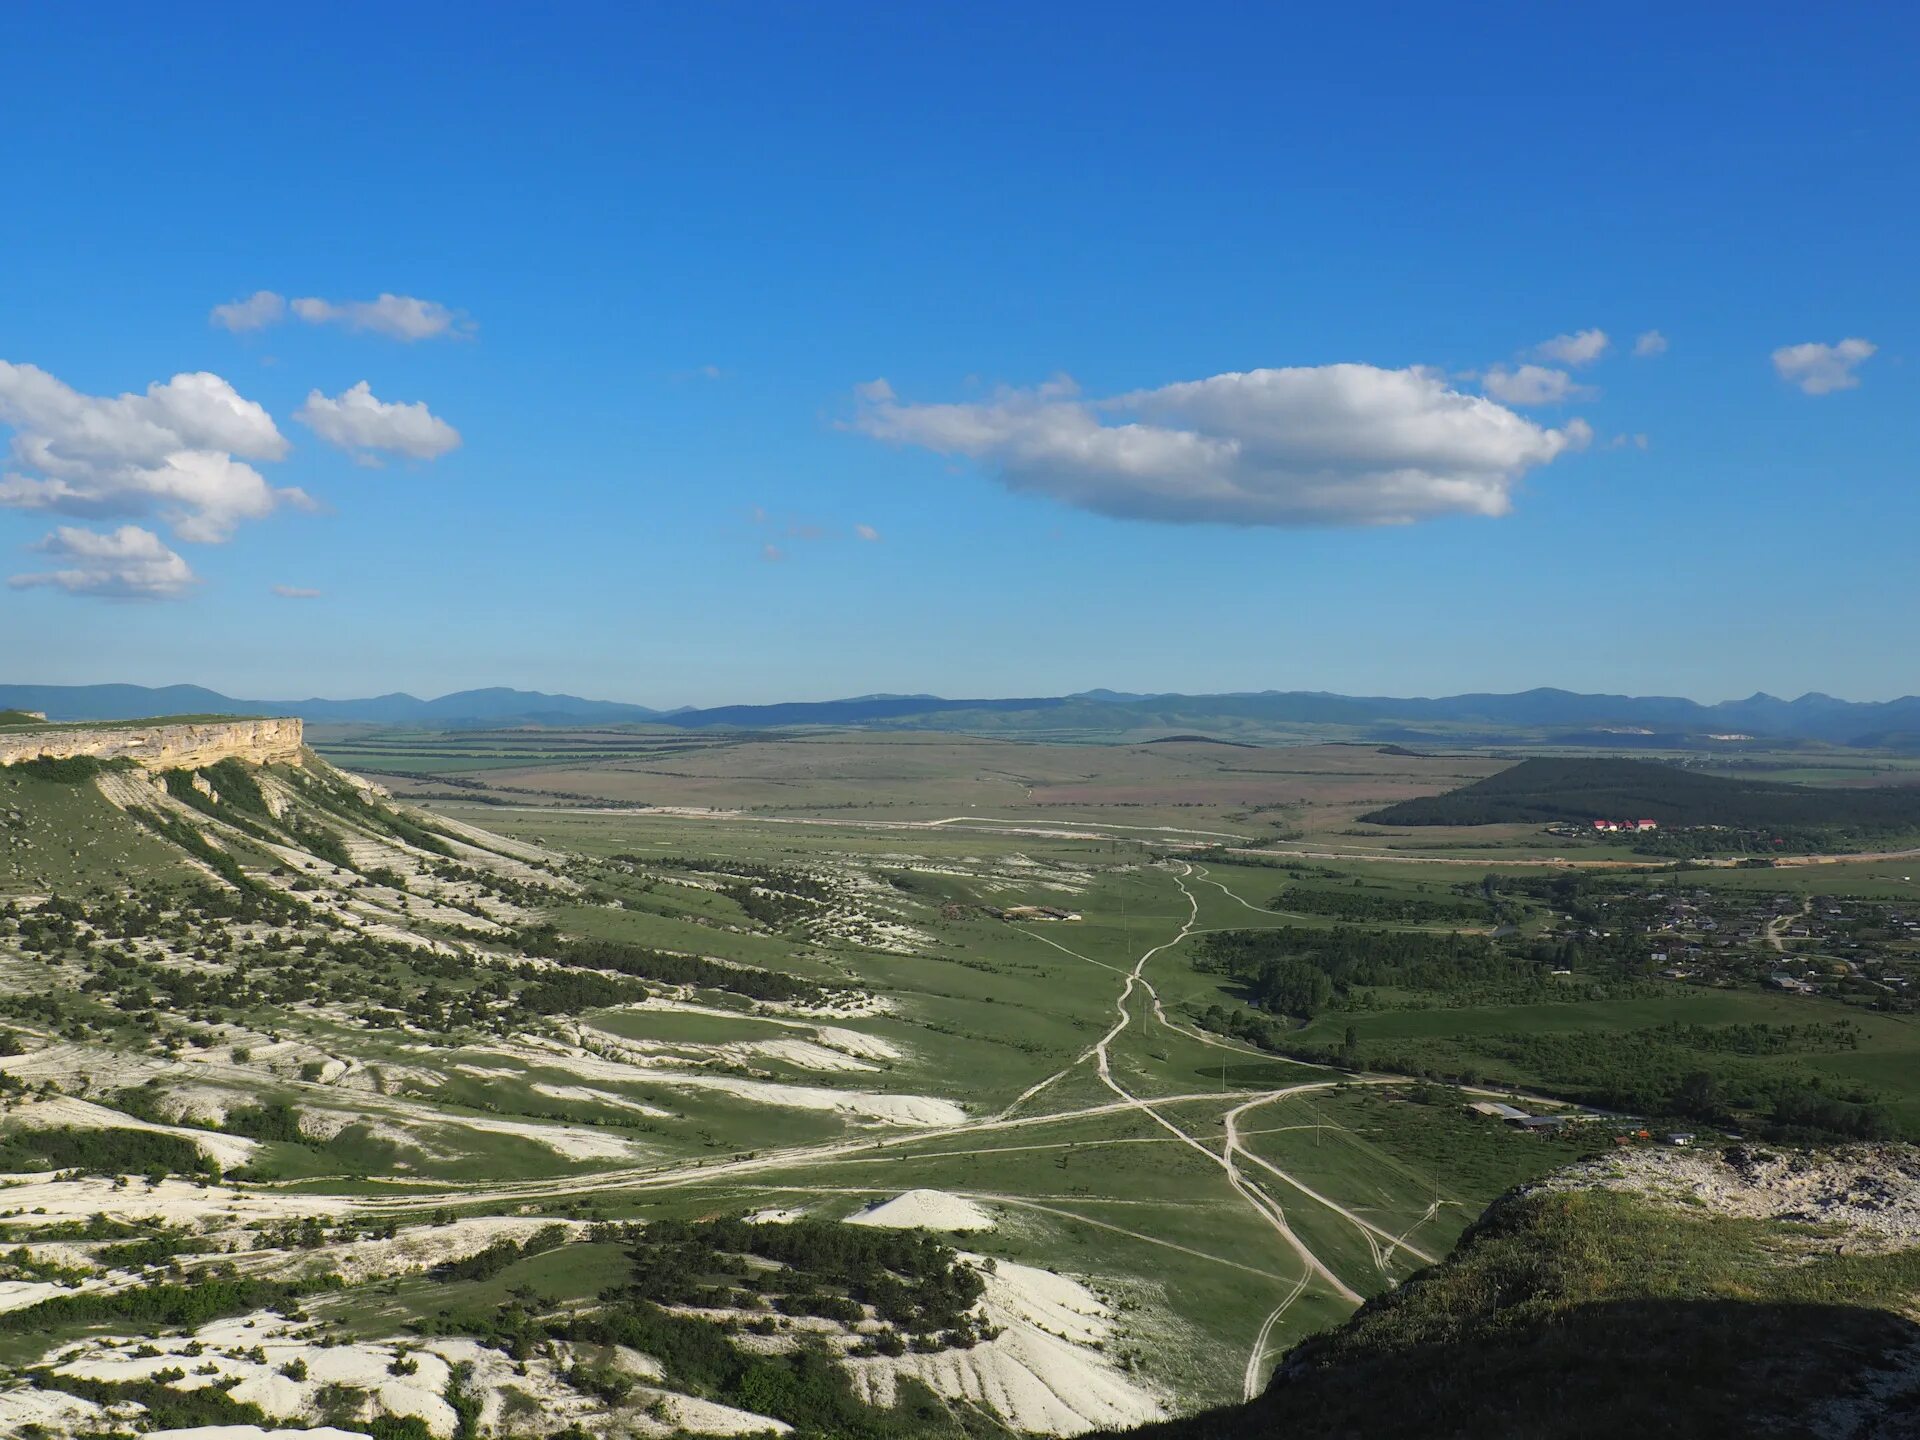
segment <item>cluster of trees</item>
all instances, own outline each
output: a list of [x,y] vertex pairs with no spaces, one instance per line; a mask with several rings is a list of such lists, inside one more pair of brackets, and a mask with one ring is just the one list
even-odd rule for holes
[[1891,846],[1910,839],[1916,825],[1808,825],[1798,824],[1773,826],[1673,826],[1648,833],[1603,835],[1602,839],[1630,846],[1636,853],[1680,859],[1735,854],[1739,855],[1846,853]]
[[[630,1253],[633,1267],[628,1296],[656,1303],[755,1307],[765,1300],[783,1313],[818,1315],[850,1324],[864,1318],[867,1305],[892,1326],[940,1346],[970,1346],[981,1338],[969,1313],[985,1289],[978,1273],[959,1263],[953,1251],[920,1231],[857,1227],[811,1220],[785,1224],[754,1224],[738,1219],[695,1223],[658,1221],[640,1232]],[[739,1256],[775,1262],[776,1268],[748,1267]]]
[[1776,1087],[1767,1116],[1767,1134],[1781,1140],[1834,1137],[1877,1140],[1896,1137],[1900,1130],[1885,1107],[1869,1096],[1832,1094],[1812,1083],[1790,1083]]
[[134,762],[126,759],[103,760],[92,756],[75,756],[59,758],[40,756],[27,760],[17,761],[2,767],[11,774],[63,784],[78,784],[90,781],[110,769],[132,768]]
[[192,825],[173,816],[141,806],[129,806],[125,813],[135,821],[206,865],[238,890],[251,891],[262,889],[259,883],[246,874],[236,858],[228,851],[212,844]]
[[835,897],[833,886],[827,880],[804,871],[733,859],[715,859],[683,856],[652,858],[623,853],[609,857],[615,862],[658,869],[669,869],[739,878],[765,889],[802,897],[823,904],[831,902]]
[[517,945],[526,954],[558,961],[561,965],[583,970],[603,971],[655,981],[660,984],[724,990],[754,999],[781,1002],[816,1002],[825,997],[819,986],[789,975],[721,963],[704,957],[660,951],[623,941],[570,939],[549,924],[523,929],[517,936]]
[[751,922],[770,929],[780,929],[811,915],[837,897],[832,883],[809,872],[737,859],[711,859],[685,856],[647,857],[622,853],[609,857],[609,863],[634,869],[673,870],[720,877],[726,881],[719,892],[739,906]]
[[[786,999],[817,995],[817,987],[781,976],[628,946],[564,941],[550,927],[530,934],[528,949],[563,959],[564,969],[472,959],[348,930],[313,929],[307,907],[264,886],[235,890],[200,881],[178,887],[140,886],[121,896],[55,897],[31,912],[10,903],[0,909],[0,934],[14,935],[22,952],[78,962],[88,973],[74,996],[32,992],[0,996],[0,1014],[37,1018],[76,1038],[126,1027],[167,1048],[212,1043],[205,1031],[165,1033],[162,1016],[215,1024],[242,1009],[358,1002],[361,1022],[377,1028],[411,1027],[445,1035],[471,1030],[505,1034],[539,1017],[640,1001],[650,992],[629,974],[652,974],[664,982],[721,986],[762,998]],[[158,939],[196,965],[173,964],[132,943]]]
[[194,1431],[203,1427],[252,1426],[266,1434],[277,1422],[255,1403],[234,1400],[229,1392],[240,1383],[236,1375],[191,1389],[177,1389],[160,1376],[136,1381],[112,1381],[62,1374],[44,1368],[29,1373],[38,1386],[74,1395],[104,1407],[138,1405],[143,1421],[162,1429]]
[[1214,1004],[1201,1011],[1195,1012],[1194,1018],[1202,1027],[1216,1033],[1232,1037],[1273,1053],[1290,1053],[1293,1031],[1290,1026],[1256,1010]]
[[1775,1055],[1799,1052],[1827,1053],[1859,1049],[1861,1028],[1850,1020],[1796,1024],[1775,1024],[1770,1022],[1736,1023],[1718,1026],[1668,1024],[1649,1033],[1690,1049],[1716,1053],[1747,1055]]
[[1283,928],[1225,931],[1204,936],[1195,948],[1196,968],[1233,975],[1245,985],[1248,1000],[1265,1011],[1309,1019],[1358,985],[1450,992],[1468,989],[1532,987],[1543,983],[1548,965],[1542,958],[1514,954],[1482,936],[1370,930],[1337,925],[1329,929]]
[[[951,1428],[947,1410],[925,1387],[903,1377],[893,1409],[877,1409],[858,1399],[834,1351],[796,1332],[792,1349],[766,1354],[738,1342],[741,1330],[770,1333],[783,1325],[781,1314],[812,1313],[834,1295],[849,1303],[856,1288],[876,1306],[894,1304],[915,1323],[946,1326],[904,1342],[891,1330],[876,1338],[873,1349],[932,1350],[985,1338],[966,1314],[981,1282],[947,1248],[921,1233],[875,1231],[820,1222],[758,1226],[739,1221],[688,1223],[657,1221],[647,1226],[595,1225],[587,1239],[630,1246],[630,1270],[626,1283],[606,1290],[595,1308],[557,1312],[527,1285],[467,1306],[455,1303],[417,1323],[421,1332],[473,1335],[519,1360],[531,1359],[556,1340],[584,1349],[621,1345],[658,1359],[674,1385],[689,1392],[779,1420],[795,1428],[796,1440],[906,1440]],[[761,1319],[714,1321],[669,1308],[751,1286]],[[617,1404],[631,1388],[632,1378],[582,1362],[567,1375],[576,1387]],[[906,1290],[905,1300],[889,1298],[888,1279]]]
[[784,892],[765,890],[746,882],[725,886],[721,893],[740,907],[750,921],[769,929],[780,929],[802,918],[811,916],[816,908],[816,902]]
[[219,1318],[287,1305],[305,1294],[343,1289],[345,1281],[335,1274],[308,1281],[279,1281],[198,1274],[190,1283],[163,1283],[108,1292],[94,1291],[57,1296],[0,1315],[0,1332],[38,1334],[56,1330],[109,1324],[148,1333],[163,1329],[193,1329]]
[[78,1170],[101,1175],[143,1175],[155,1178],[178,1175],[219,1179],[220,1169],[191,1142],[178,1136],[137,1129],[80,1129],[62,1126],[43,1129],[18,1129],[0,1137],[0,1172],[30,1172],[48,1170]]
[[1773,1027],[1742,1025],[1724,1027],[1664,1026],[1632,1031],[1496,1035],[1476,1038],[1475,1049],[1485,1057],[1503,1062],[1556,1091],[1599,1106],[1641,1114],[1685,1116],[1707,1122],[1750,1124],[1778,1138],[1882,1138],[1898,1133],[1896,1124],[1874,1093],[1859,1085],[1838,1085],[1822,1077],[1752,1064],[1748,1058],[1798,1051],[1848,1049],[1858,1045],[1850,1025]]
[[1344,921],[1401,924],[1424,924],[1469,923],[1487,918],[1487,905],[1463,899],[1423,897],[1361,886],[1357,880],[1349,889],[1326,889],[1290,888],[1268,901],[1269,910],[1326,917]]
[[1900,1129],[1878,1096],[1866,1088],[1753,1063],[1752,1057],[1851,1050],[1859,1046],[1858,1028],[1846,1021],[1800,1025],[1736,1024],[1723,1026],[1667,1025],[1626,1032],[1560,1032],[1401,1039],[1393,1049],[1361,1043],[1352,1025],[1339,1045],[1303,1042],[1292,1027],[1255,1011],[1213,1005],[1194,1016],[1203,1027],[1292,1058],[1348,1069],[1363,1069],[1463,1084],[1513,1080],[1598,1107],[1640,1115],[1682,1117],[1710,1124],[1738,1124],[1780,1141],[1889,1138]]
[[285,778],[311,802],[344,818],[377,832],[391,835],[421,850],[451,859],[453,852],[440,834],[393,809],[374,800],[350,784],[328,781],[301,767],[291,767],[284,771]]
[[444,1282],[465,1280],[474,1281],[491,1279],[519,1260],[559,1248],[567,1243],[570,1234],[566,1226],[555,1224],[543,1227],[521,1242],[505,1236],[468,1257],[443,1262],[433,1267],[430,1274],[433,1279]]

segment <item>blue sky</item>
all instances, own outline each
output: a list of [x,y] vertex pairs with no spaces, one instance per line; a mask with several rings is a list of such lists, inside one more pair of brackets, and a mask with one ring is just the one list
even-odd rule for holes
[[960,694],[1303,688],[1397,694],[1557,686],[1717,698],[1763,689],[1880,698],[1919,690],[1914,249],[1920,109],[1909,71],[1920,29],[1909,7],[1569,7],[1175,7],[965,6],[450,7],[5,7],[9,202],[0,215],[0,562],[0,670],[16,682],[191,681],[260,699],[509,684],[671,706],[907,690]]

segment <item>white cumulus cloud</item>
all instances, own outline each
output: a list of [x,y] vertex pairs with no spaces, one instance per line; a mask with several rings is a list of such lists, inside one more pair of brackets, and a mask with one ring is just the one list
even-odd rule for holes
[[199,582],[186,561],[162,542],[152,531],[128,524],[108,533],[61,526],[32,547],[51,558],[59,568],[45,572],[13,575],[8,582],[14,588],[49,587],[71,594],[119,599],[149,599],[178,598]]
[[1669,347],[1669,341],[1659,329],[1651,329],[1639,334],[1636,338],[1633,350],[1634,356],[1642,358],[1653,357],[1666,353]]
[[1434,370],[1338,364],[1229,373],[1103,399],[1086,399],[1067,378],[1028,390],[1004,389],[983,402],[923,405],[901,401],[883,379],[859,386],[852,428],[882,440],[992,465],[1008,487],[1119,518],[1275,526],[1408,523],[1450,514],[1501,515],[1511,510],[1511,491],[1527,471],[1591,441],[1591,428],[1576,418],[1557,430],[1544,428],[1485,397],[1457,392]]
[[238,395],[227,381],[208,372],[187,373],[149,385],[145,393],[105,397],[82,394],[36,366],[0,361],[0,423],[12,428],[8,468],[0,472],[0,505],[86,516],[161,514],[180,538],[203,543],[227,540],[238,522],[264,517],[281,503],[308,504],[307,496],[295,489],[275,489],[247,462],[283,459],[289,447],[265,408]]
[[1592,388],[1575,383],[1566,371],[1532,364],[1521,364],[1512,369],[1497,365],[1491,367],[1480,379],[1485,394],[1508,405],[1535,406],[1562,404],[1574,399],[1590,397],[1595,393]]
[[431,413],[424,402],[383,402],[372,394],[369,383],[363,380],[335,398],[314,389],[294,416],[326,441],[364,457],[380,451],[429,461],[461,445],[461,437],[454,427]]
[[1780,347],[1772,352],[1772,362],[1780,378],[1798,386],[1807,395],[1820,395],[1856,387],[1860,382],[1855,370],[1877,352],[1877,346],[1863,338],[1851,337],[1832,344],[1812,342]]
[[472,322],[441,303],[384,292],[373,301],[331,301],[315,297],[296,298],[289,303],[292,314],[309,324],[337,324],[356,331],[366,331],[409,342],[432,338],[470,336],[477,328]]
[[1610,338],[1604,330],[1593,328],[1556,336],[1536,346],[1534,350],[1535,357],[1578,368],[1599,359],[1609,348]]
[[210,323],[235,333],[257,330],[280,322],[285,317],[287,309],[285,299],[273,291],[261,290],[246,298],[215,306],[210,313]]

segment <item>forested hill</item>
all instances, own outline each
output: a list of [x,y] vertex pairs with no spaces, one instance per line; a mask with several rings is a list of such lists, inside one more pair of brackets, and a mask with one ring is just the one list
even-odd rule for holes
[[1472,825],[1510,823],[1582,822],[1595,819],[1651,819],[1663,825],[1712,825],[1740,829],[1774,827],[1845,826],[1885,829],[1920,827],[1920,787],[1824,788],[1703,774],[1657,763],[1615,758],[1535,758],[1447,793],[1400,802],[1362,817],[1369,823],[1396,825]]

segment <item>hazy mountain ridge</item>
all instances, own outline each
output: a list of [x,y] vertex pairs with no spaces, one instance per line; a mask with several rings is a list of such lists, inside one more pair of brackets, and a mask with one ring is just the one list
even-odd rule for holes
[[1630,744],[1638,731],[1700,739],[1733,735],[1905,748],[1920,738],[1920,696],[1882,702],[1853,702],[1814,692],[1788,700],[1761,692],[1744,699],[1705,704],[1682,697],[1587,694],[1545,687],[1512,694],[1472,693],[1442,697],[1349,696],[1317,691],[1271,691],[1205,695],[1145,695],[1096,690],[1066,696],[982,699],[907,695],[871,695],[841,700],[668,709],[500,687],[456,692],[429,700],[400,692],[357,699],[244,700],[192,685],[157,687],[109,684],[88,686],[0,685],[0,705],[45,711],[53,719],[122,719],[168,712],[286,713],[310,721],[434,726],[663,724],[688,728],[779,728],[808,725],[1006,731],[1080,729],[1089,731],[1284,725],[1399,728],[1371,738],[1405,739],[1407,725],[1563,730],[1603,736],[1616,732]]

